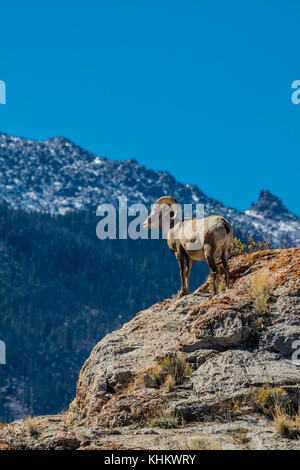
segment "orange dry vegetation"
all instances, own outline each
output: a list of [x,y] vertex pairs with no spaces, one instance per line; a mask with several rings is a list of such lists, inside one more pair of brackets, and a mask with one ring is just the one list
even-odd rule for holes
[[273,288],[277,288],[287,284],[289,288],[294,295],[300,295],[300,250],[298,247],[297,249],[281,250],[278,256],[273,259],[268,265],[268,270],[272,273],[273,277]]
[[[205,301],[199,306],[191,308],[189,312],[189,321],[193,323],[192,330],[197,334],[198,329],[212,327],[215,321],[222,316],[228,315],[233,312],[239,312],[242,314],[252,308],[253,299],[252,301],[249,291],[249,286],[253,278],[253,274],[262,270],[267,273],[269,278],[271,291],[276,294],[276,289],[282,288],[290,295],[300,295],[300,248],[282,250],[267,250],[236,256],[230,260],[230,272],[232,288],[226,292],[226,295],[218,298],[213,297]],[[207,292],[211,286],[211,279],[209,278],[205,284],[198,289],[198,292]]]
[[225,296],[227,297],[217,298],[218,299],[213,298],[204,302],[199,306],[191,308],[189,312],[189,319],[196,318],[193,324],[193,330],[196,331],[201,328],[205,327],[208,328],[214,325],[215,320],[221,315],[223,316],[229,314],[234,311],[240,307],[234,305],[232,298]]
[[[286,284],[288,288],[292,289],[292,293],[299,296],[300,290],[300,248],[289,248],[291,249],[279,250],[267,250],[255,252],[248,254],[239,255],[230,259],[229,263],[230,273],[230,277],[233,287],[236,287],[236,282],[243,280],[243,277],[263,267],[271,272],[271,276],[272,288],[275,289]],[[205,284],[198,289],[198,292],[206,292],[210,290],[212,285],[212,279],[209,277]],[[218,264],[220,271],[219,279],[224,273],[221,263]]]
[[231,314],[236,314],[236,312],[242,312],[242,308],[241,304],[238,306],[232,305],[234,304],[228,305],[220,303],[219,304],[209,308],[209,307],[200,314],[197,318],[193,324],[193,329],[196,333],[200,329],[213,327],[220,317],[224,317]]
[[227,297],[221,297],[223,298],[211,299],[210,299],[204,302],[199,306],[195,306],[190,309],[189,312],[189,316],[194,316],[206,312],[206,310],[214,305],[218,305],[220,304],[224,305],[229,304],[231,298]]

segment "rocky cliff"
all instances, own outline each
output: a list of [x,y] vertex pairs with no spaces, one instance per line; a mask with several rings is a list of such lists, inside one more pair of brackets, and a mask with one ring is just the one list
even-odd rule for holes
[[221,282],[219,295],[212,296],[210,279],[196,291],[181,299],[168,299],[139,313],[119,330],[107,335],[94,349],[82,368],[77,385],[76,396],[65,415],[35,419],[35,432],[30,430],[30,422],[19,421],[2,428],[1,445],[5,448],[122,448],[180,449],[191,435],[213,441],[218,448],[287,449],[300,449],[300,425],[288,437],[274,428],[273,416],[274,410],[270,404],[271,397],[280,397],[296,415],[300,396],[300,354],[296,354],[300,338],[300,249],[260,251],[232,258],[230,264],[232,287],[225,292]]

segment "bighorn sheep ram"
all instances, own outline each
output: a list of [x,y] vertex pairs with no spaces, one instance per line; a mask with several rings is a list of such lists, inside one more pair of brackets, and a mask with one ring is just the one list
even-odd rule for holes
[[145,221],[143,225],[145,229],[158,228],[162,229],[164,235],[167,240],[168,246],[175,255],[179,263],[181,280],[181,289],[179,295],[180,297],[189,293],[189,281],[191,270],[195,261],[207,261],[213,280],[213,285],[214,293],[217,294],[217,274],[218,268],[216,262],[216,258],[221,258],[225,273],[226,285],[229,289],[229,271],[228,262],[229,252],[233,239],[233,229],[230,223],[226,219],[221,216],[212,215],[208,217],[200,219],[193,218],[182,220],[178,217],[179,205],[173,197],[165,196],[156,201],[149,216]]

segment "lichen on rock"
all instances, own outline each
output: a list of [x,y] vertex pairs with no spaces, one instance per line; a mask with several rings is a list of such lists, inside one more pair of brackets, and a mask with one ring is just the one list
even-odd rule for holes
[[[210,281],[189,296],[159,303],[140,313],[121,329],[106,336],[94,349],[82,369],[77,386],[76,397],[68,412],[68,421],[74,424],[85,423],[96,425],[103,422],[102,418],[109,408],[114,415],[117,401],[131,403],[132,391],[126,390],[127,385],[136,374],[145,372],[153,365],[156,358],[169,354],[183,353],[195,371],[190,378],[185,379],[184,385],[168,394],[162,387],[160,391],[139,390],[135,397],[136,402],[145,400],[145,393],[151,393],[154,401],[166,394],[170,407],[179,402],[186,409],[191,402],[191,416],[196,416],[198,399],[200,416],[206,410],[231,397],[239,397],[247,401],[253,387],[270,383],[274,386],[293,383],[300,386],[300,365],[291,359],[293,342],[300,337],[299,295],[300,263],[300,249],[268,250],[235,257],[230,260],[230,268],[232,275],[232,288],[215,296],[208,293]],[[263,268],[271,276],[272,294],[265,317],[261,320],[255,311],[249,291],[252,277]],[[114,387],[116,394],[111,396],[106,389],[107,380]]]
[[[213,296],[210,292],[210,279],[196,291],[181,299],[168,299],[140,312],[120,329],[109,334],[96,345],[81,370],[77,385],[76,395],[63,420],[63,428],[60,420],[59,432],[67,435],[53,441],[52,445],[84,447],[83,430],[89,430],[88,446],[94,445],[98,448],[105,448],[111,444],[124,449],[125,438],[121,435],[130,435],[131,448],[140,448],[141,444],[160,449],[164,444],[172,448],[178,448],[166,430],[155,431],[149,424],[151,416],[161,408],[178,417],[178,433],[182,435],[192,429],[195,433],[221,430],[225,448],[232,448],[232,433],[236,435],[241,424],[247,428],[247,448],[272,448],[275,444],[279,448],[300,448],[296,441],[292,443],[276,435],[269,417],[258,416],[252,400],[253,392],[261,387],[281,387],[299,403],[300,393],[300,360],[293,360],[294,345],[300,338],[300,249],[269,250],[233,257],[230,262],[232,288]],[[163,358],[181,356],[189,363],[192,372],[170,387],[155,381],[150,372]],[[253,278],[260,269],[267,273],[270,280],[270,294],[263,316],[256,311],[250,289]],[[156,432],[162,433],[157,440],[145,436],[155,436]],[[138,387],[133,386],[139,377],[143,378]],[[269,435],[274,432],[274,442]],[[1,445],[6,446],[8,441],[4,440]],[[132,437],[139,433],[139,439]]]

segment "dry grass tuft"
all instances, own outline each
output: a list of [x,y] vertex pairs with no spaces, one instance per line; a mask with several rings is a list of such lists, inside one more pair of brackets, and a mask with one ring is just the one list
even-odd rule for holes
[[254,307],[257,314],[262,315],[266,314],[267,306],[271,293],[270,284],[270,279],[269,274],[262,270],[255,273],[252,279],[249,291],[250,291],[250,295],[253,301]]
[[28,431],[31,436],[37,436],[39,432],[38,433],[38,428],[36,419],[31,417],[27,417],[24,422],[25,425]]
[[282,407],[280,409],[287,408],[288,404],[288,395],[286,391],[281,387],[277,387],[265,386],[255,390],[252,395],[254,403],[262,412],[268,415],[273,415],[277,407]]
[[266,414],[273,417],[274,421],[274,425],[277,432],[279,434],[290,439],[296,439],[300,438],[300,406],[297,407],[290,399],[288,393],[281,387],[273,387],[267,386],[256,390],[253,394],[253,399],[258,408]]
[[174,355],[167,356],[157,361],[159,367],[161,368],[160,381],[161,383],[165,381],[168,376],[173,377],[175,385],[181,383],[185,378],[189,377],[193,374],[193,370],[190,365],[183,356],[174,354]]
[[132,391],[148,386],[145,380],[145,376],[148,377],[148,381],[154,382],[150,386],[155,388],[165,385],[169,391],[174,390],[176,384],[181,383],[186,378],[190,377],[194,371],[183,355],[172,354],[156,360],[154,366],[144,371],[142,371],[135,375],[134,380],[127,386],[127,390]]
[[300,438],[300,409],[296,415],[292,416],[287,415],[278,404],[275,409],[274,415],[274,425],[277,433],[284,437],[291,439],[296,439]]
[[169,375],[168,375],[166,379],[164,384],[167,388],[167,391],[170,392],[174,390],[175,388],[175,381],[173,376]]
[[182,449],[183,450],[187,450],[191,451],[198,450],[221,450],[220,446],[212,439],[207,437],[195,436],[191,437],[189,437],[184,443]]
[[157,360],[154,366],[150,369],[147,372],[154,381],[160,386],[166,383],[167,380],[170,385],[172,381],[174,384],[179,384],[186,378],[192,376],[193,370],[189,364],[183,356],[174,354],[175,355],[169,355]]
[[156,362],[154,366],[147,371],[151,378],[156,381],[157,385],[160,385],[163,381],[163,379],[162,379],[164,375],[162,368],[158,362]]

